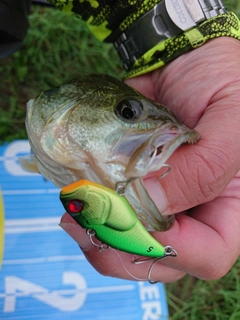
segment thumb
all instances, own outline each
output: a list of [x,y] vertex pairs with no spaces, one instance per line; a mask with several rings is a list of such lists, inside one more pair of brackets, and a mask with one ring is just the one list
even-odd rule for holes
[[[169,174],[159,180],[160,172],[154,172],[151,176],[144,179],[145,186],[150,196],[155,203],[159,210],[164,215],[171,214],[183,211],[203,203],[209,202],[218,196],[224,189],[240,168],[239,160],[240,152],[240,144],[238,136],[236,133],[240,119],[239,112],[234,106],[234,101],[226,101],[222,100],[212,104],[205,112],[196,128],[202,138],[194,145],[182,145],[170,158],[167,162],[172,168]],[[230,115],[226,121],[226,104],[231,106]]]

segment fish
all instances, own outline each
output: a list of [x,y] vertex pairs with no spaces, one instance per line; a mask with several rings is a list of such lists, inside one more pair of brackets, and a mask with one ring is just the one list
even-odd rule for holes
[[154,203],[144,186],[144,177],[151,172],[157,171],[164,166],[171,155],[181,144],[186,143],[192,144],[200,140],[199,132],[188,128],[178,120],[174,114],[164,106],[144,96],[136,90],[118,79],[105,74],[87,74],[60,86],[41,93],[35,99],[31,99],[27,105],[26,128],[32,152],[31,158],[21,160],[22,166],[28,170],[38,172],[61,188],[79,180],[86,180],[94,182],[114,190],[125,197],[147,230],[152,231],[158,230],[162,231],[170,229],[174,222],[174,216],[163,216]]

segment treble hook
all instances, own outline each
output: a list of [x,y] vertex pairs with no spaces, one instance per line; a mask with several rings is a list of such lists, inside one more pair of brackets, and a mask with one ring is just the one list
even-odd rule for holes
[[158,151],[156,146],[152,145],[151,146],[153,149],[154,150],[150,158],[150,160],[148,165],[149,167],[152,163],[154,159],[157,154]]
[[147,279],[150,284],[155,284],[159,282],[160,281],[156,281],[152,279],[151,280],[151,275],[154,265],[159,261],[165,258],[170,256],[173,257],[177,257],[178,255],[177,251],[170,246],[167,246],[163,249],[165,249],[165,253],[164,256],[156,258],[144,259],[145,260],[138,259],[134,260],[134,262],[133,263],[137,265],[138,264],[140,264],[148,262],[154,259],[154,260],[151,265],[149,269]]
[[[116,182],[115,186],[115,190],[119,195],[123,196],[125,193],[126,188],[128,185],[129,184],[136,179],[140,178],[138,177],[132,177],[127,180],[123,181],[120,181]],[[148,167],[150,167],[156,155],[157,155],[158,149],[156,146],[152,145],[153,151],[149,162]],[[168,168],[166,172],[165,172],[160,176],[158,177],[158,181],[163,178],[170,172],[171,168],[172,167],[168,164],[163,164],[162,167],[166,167]]]
[[166,176],[171,170],[171,166],[168,164],[163,164],[162,167],[168,167],[167,171],[165,172],[160,176],[159,176],[157,180],[158,180],[158,181]]
[[[153,162],[156,155],[157,155],[158,149],[156,146],[152,145],[151,145],[154,151],[153,152],[150,159],[148,166],[151,166],[152,162]],[[163,178],[170,172],[171,168],[171,166],[167,164],[163,164],[162,167],[168,167],[167,171],[164,173],[157,179],[158,181]]]
[[109,249],[109,246],[103,243],[99,244],[96,243],[93,239],[93,238],[96,234],[96,232],[92,229],[88,229],[87,231],[87,235],[88,235],[90,240],[93,245],[98,247],[99,248],[99,252],[101,252],[101,251]]
[[115,190],[119,195],[123,196],[125,194],[125,190],[128,184],[132,182],[133,181],[139,177],[132,177],[125,181],[118,181],[115,185]]

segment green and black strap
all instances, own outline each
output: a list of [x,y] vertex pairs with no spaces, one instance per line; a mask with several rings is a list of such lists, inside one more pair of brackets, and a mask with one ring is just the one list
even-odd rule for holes
[[[123,65],[128,72],[127,77],[131,77],[151,71],[162,66],[183,54],[202,45],[207,41],[211,39],[224,36],[236,38],[240,41],[240,22],[237,16],[232,12],[228,12],[220,0],[205,1],[199,0],[192,1],[176,0],[82,0],[47,0],[66,13],[79,15],[82,20],[84,20],[95,37],[101,41],[108,42],[112,42],[115,46],[122,61]],[[191,17],[195,17],[195,8],[188,8],[190,2],[196,2],[205,15],[205,19],[198,21],[192,26],[184,30],[175,25],[170,19],[166,10],[166,6],[170,3],[171,6],[175,7],[178,17],[181,21],[181,7],[179,3],[187,6],[187,13],[192,10]],[[158,40],[158,29],[153,36],[148,28],[154,24],[153,19],[158,18],[157,22],[162,33]],[[166,13],[167,19],[163,20],[156,15],[157,9]],[[168,28],[165,27],[169,20],[172,33],[168,34]],[[205,7],[206,2],[210,5]],[[215,5],[211,7],[213,1]],[[148,14],[152,11],[152,15]]]
[[161,42],[147,52],[139,59],[135,63],[132,69],[128,73],[128,77],[132,77],[138,75],[151,71],[157,68],[161,67],[167,63],[172,61],[181,55],[191,50],[203,45],[205,42],[211,39],[224,36],[233,37],[240,40],[240,23],[238,17],[232,12],[230,12],[207,20],[198,26],[190,30]]

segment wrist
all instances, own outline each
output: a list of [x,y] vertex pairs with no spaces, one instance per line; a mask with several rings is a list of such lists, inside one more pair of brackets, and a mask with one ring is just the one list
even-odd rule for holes
[[[124,67],[128,72],[127,78],[151,71],[164,65],[190,50],[200,47],[209,40],[215,38],[225,36],[232,37],[240,40],[240,23],[234,12],[228,12],[221,0],[201,1],[203,0],[194,0],[190,2],[185,0],[162,0],[153,8],[144,14],[125,30],[121,34],[117,36],[113,42],[118,52]],[[110,36],[113,37],[115,33]]]

